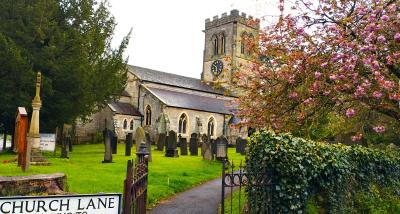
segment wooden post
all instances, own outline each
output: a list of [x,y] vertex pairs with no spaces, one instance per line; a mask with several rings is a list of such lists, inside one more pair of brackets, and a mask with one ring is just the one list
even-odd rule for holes
[[19,107],[17,113],[14,137],[15,135],[15,145],[18,146],[18,165],[21,166],[21,167],[23,171],[27,171],[29,169],[30,157],[30,144],[29,146],[27,140],[28,122],[27,113],[24,107]]
[[126,214],[131,214],[132,200],[132,193],[133,177],[133,162],[132,160],[128,160],[127,167],[127,173],[126,178],[124,181],[124,204],[123,213]]

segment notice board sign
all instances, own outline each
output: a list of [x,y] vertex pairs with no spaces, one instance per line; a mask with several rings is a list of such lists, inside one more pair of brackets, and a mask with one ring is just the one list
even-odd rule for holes
[[23,213],[26,214],[120,214],[121,210],[121,200],[122,194],[118,193],[112,193],[110,194],[95,194],[73,195],[40,196],[3,197],[0,197],[0,213],[11,214]]
[[56,136],[55,134],[49,133],[41,133],[40,136],[40,147],[41,151],[53,151],[55,150]]

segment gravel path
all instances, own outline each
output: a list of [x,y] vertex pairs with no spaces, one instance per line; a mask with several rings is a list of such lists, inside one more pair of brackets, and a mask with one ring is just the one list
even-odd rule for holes
[[161,203],[148,212],[154,214],[216,214],[217,210],[221,200],[221,178],[218,178],[186,191],[178,194],[172,198],[166,201]]

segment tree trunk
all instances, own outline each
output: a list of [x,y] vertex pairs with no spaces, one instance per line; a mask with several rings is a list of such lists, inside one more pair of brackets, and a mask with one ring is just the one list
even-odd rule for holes
[[14,145],[15,147],[14,142],[15,129],[12,129],[11,132],[11,144],[10,151],[13,151],[14,149]]
[[7,131],[8,130],[4,129],[3,142],[2,152],[5,152],[6,150],[7,135]]

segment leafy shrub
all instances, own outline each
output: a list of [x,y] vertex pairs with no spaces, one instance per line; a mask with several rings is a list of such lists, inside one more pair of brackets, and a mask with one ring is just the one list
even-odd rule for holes
[[[273,213],[303,213],[306,209],[306,202],[313,196],[320,195],[322,206],[330,213],[349,213],[358,192],[370,192],[372,186],[376,185],[382,188],[389,188],[400,189],[400,159],[398,154],[357,146],[347,146],[340,144],[328,144],[310,141],[287,134],[278,135],[271,131],[262,131],[254,134],[250,139],[249,152],[246,158],[247,168],[250,182],[247,188],[250,210],[254,213],[264,213],[267,201],[271,200]],[[271,178],[273,184],[270,189],[267,184]]]

